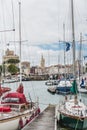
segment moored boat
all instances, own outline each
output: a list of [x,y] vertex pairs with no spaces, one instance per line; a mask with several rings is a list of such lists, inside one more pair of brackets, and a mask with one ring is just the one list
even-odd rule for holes
[[59,115],[59,124],[62,126],[73,129],[76,130],[74,129],[78,130],[82,130],[87,129],[87,122],[86,124],[87,120],[87,106],[85,106],[83,102],[80,100],[79,101],[75,95],[75,98],[70,100],[67,99],[67,100],[64,101],[66,102],[62,102],[64,103],[60,105],[58,109]]
[[73,0],[71,0],[71,4],[72,20],[72,36],[73,52],[73,71],[74,79],[73,84],[71,90],[71,91],[74,95],[74,97],[71,97],[71,95],[69,100],[67,97],[68,96],[65,96],[65,100],[58,106],[57,110],[58,114],[57,112],[57,117],[58,123],[64,127],[68,128],[67,129],[69,128],[71,130],[71,129],[78,130],[86,130],[87,128],[87,107],[82,100],[81,95],[80,98],[77,94],[78,90],[76,79],[76,70],[75,57],[76,59],[75,54],[75,40],[74,25],[74,15],[73,4]]
[[0,86],[0,96],[1,96],[5,93],[11,91],[11,88],[9,87],[4,87]]
[[20,81],[19,80],[15,78],[6,79],[6,77],[3,81],[3,83],[12,83]]
[[53,84],[53,81],[51,80],[49,80],[45,82],[45,85],[50,86],[54,85]]
[[71,92],[72,85],[69,80],[61,80],[57,86],[55,91],[56,91],[57,94],[65,94],[63,95],[67,94],[70,94]]
[[64,127],[76,130],[86,130],[87,128],[87,122],[86,124],[87,120],[87,106],[82,102],[81,97],[79,99],[77,95],[78,90],[76,81],[74,80],[73,84],[72,89],[71,88],[73,95],[74,93],[74,98],[71,98],[71,95],[69,100],[67,97],[68,96],[65,96],[65,100],[57,107],[57,119],[59,124]]
[[31,122],[35,117],[39,115],[40,111],[39,105],[38,102],[39,101],[33,102],[30,97],[30,101],[28,101],[24,93],[24,87],[22,83],[21,68],[21,2],[19,2],[19,24],[20,22],[19,27],[19,36],[20,42],[19,40],[20,46],[20,51],[19,49],[20,53],[20,81],[19,86],[16,91],[12,92],[11,90],[9,93],[4,93],[6,94],[2,95],[0,105],[0,129],[3,130],[19,130],[23,128],[26,124]]
[[31,120],[35,118],[35,117],[39,115],[40,111],[40,109],[37,102],[36,103],[34,102],[28,101],[25,96],[23,92],[23,88],[22,83],[17,90],[16,92],[10,92],[6,94],[3,96],[2,97],[0,105],[0,129],[3,130],[17,130],[23,128],[27,123],[31,122]]
[[47,91],[53,94],[57,93],[56,92],[56,87],[48,87]]
[[84,80],[83,77],[81,83],[79,83],[79,79],[77,79],[78,88],[78,92],[81,93],[85,93],[86,95],[87,91],[87,85]]

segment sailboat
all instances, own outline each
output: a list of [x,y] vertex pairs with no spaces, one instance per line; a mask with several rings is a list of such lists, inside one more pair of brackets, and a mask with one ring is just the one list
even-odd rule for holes
[[85,75],[84,77],[82,66],[83,66],[82,63],[83,59],[82,61],[82,51],[81,53],[82,47],[82,32],[80,35],[80,46],[79,59],[79,78],[77,78],[78,88],[78,92],[83,93],[87,93],[86,85],[85,80]]
[[4,87],[0,86],[0,96],[1,96],[5,93],[11,91],[11,88],[9,87]]
[[0,83],[0,97],[1,96],[5,93],[11,91],[11,88],[10,87],[6,87],[2,86],[1,85]]
[[72,39],[73,47],[73,66],[74,64],[73,68],[74,72],[73,75],[74,73],[74,78],[73,85],[72,89],[71,89],[74,94],[74,97],[71,97],[69,100],[66,95],[65,98],[64,102],[63,102],[58,106],[57,111],[57,118],[58,122],[61,126],[76,130],[86,130],[87,128],[87,106],[83,103],[81,97],[79,100],[77,93],[77,87],[75,71],[75,41],[74,26],[74,17],[73,4],[73,0],[71,0],[71,4],[72,20],[72,37],[73,41]]
[[57,94],[63,94],[61,95],[71,94],[71,90],[72,86],[71,82],[69,80],[63,79],[65,80],[61,80],[57,86],[55,90]]
[[[35,116],[38,116],[40,112],[40,110],[39,106],[38,101],[34,102],[30,99],[30,101],[28,101],[24,93],[24,89],[23,85],[21,81],[21,76],[20,78],[20,82],[19,86],[15,92],[12,92],[12,91],[6,94],[1,97],[0,108],[0,129],[3,130],[18,130],[23,128],[26,124],[31,122],[32,120],[33,119],[37,117]],[[21,7],[21,2],[19,2],[19,22],[21,17],[20,15]],[[21,49],[21,33],[20,35],[20,51]],[[20,64],[20,73],[21,71],[21,62]],[[21,57],[21,56],[20,54],[20,59]],[[20,33],[20,28],[19,31]],[[19,53],[21,54],[21,52]]]
[[[72,85],[69,79],[67,79],[66,72],[66,53],[65,52],[69,50],[70,50],[70,43],[67,42],[64,42],[64,65],[65,74],[64,78],[60,80],[57,86],[55,91],[56,91],[57,94],[63,94],[64,95],[72,93],[71,92]],[[65,24],[63,24],[63,28],[64,36],[63,37],[64,41],[65,41]]]
[[[6,86],[3,86],[3,76],[2,75],[4,74],[1,74],[0,79],[1,77],[0,82],[0,97],[5,93],[11,91],[11,88]],[[3,68],[2,67],[2,69],[3,69]]]

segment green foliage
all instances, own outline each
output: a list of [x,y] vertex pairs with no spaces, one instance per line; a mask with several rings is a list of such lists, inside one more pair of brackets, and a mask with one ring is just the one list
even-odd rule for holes
[[87,62],[85,65],[87,66]]
[[10,72],[12,74],[17,74],[15,73],[19,72],[19,68],[17,68],[14,64],[10,64],[8,67],[8,72]]
[[7,63],[12,64],[16,64],[20,62],[18,59],[9,59],[7,62]]
[[87,72],[87,66],[85,71]]
[[1,77],[2,69],[2,65],[0,65],[0,75]]

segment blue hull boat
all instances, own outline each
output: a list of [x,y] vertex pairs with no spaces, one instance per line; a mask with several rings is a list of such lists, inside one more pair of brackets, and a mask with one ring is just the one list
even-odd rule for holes
[[72,83],[71,85],[70,81],[66,80],[64,80],[60,81],[60,82],[56,88],[56,93],[59,94],[70,94],[71,93]]

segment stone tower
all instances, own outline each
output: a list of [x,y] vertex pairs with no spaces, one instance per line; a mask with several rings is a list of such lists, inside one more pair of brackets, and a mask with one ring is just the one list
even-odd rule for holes
[[40,66],[42,69],[45,67],[45,59],[43,58],[43,54],[41,57],[41,61]]

